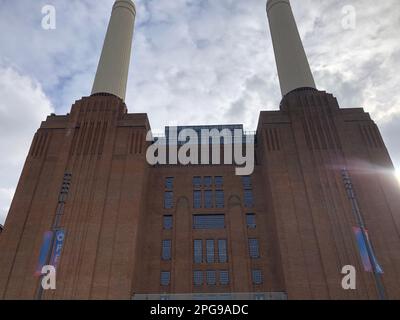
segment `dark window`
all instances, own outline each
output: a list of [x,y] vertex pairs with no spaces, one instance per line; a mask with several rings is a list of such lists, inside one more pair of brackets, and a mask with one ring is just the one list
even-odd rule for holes
[[215,285],[216,283],[216,271],[214,270],[207,270],[206,272],[207,280],[206,278],[207,282],[207,285]]
[[206,241],[206,249],[207,263],[214,263],[214,240],[209,240],[211,239],[207,240]]
[[227,270],[223,270],[219,272],[219,281],[221,285],[228,285],[229,283],[229,272]]
[[203,283],[203,272],[199,270],[195,270],[197,271],[194,271],[193,276],[194,285],[199,286],[201,286]]
[[193,229],[224,229],[225,227],[225,218],[224,214],[210,214],[206,215],[194,215],[193,218]]
[[253,199],[253,194],[252,190],[245,190],[244,193],[244,203],[245,207],[250,208],[248,207],[253,207],[254,204]]
[[164,208],[169,209],[173,208],[173,192],[172,192],[169,191],[164,193]]
[[203,185],[208,188],[212,186],[212,178],[211,176],[207,176],[203,178]]
[[202,240],[194,240],[194,262],[196,263],[200,263],[204,262],[202,260],[203,255],[202,252]]
[[172,177],[167,177],[165,180],[165,189],[170,190],[174,189],[173,188],[173,184],[174,178]]
[[164,286],[168,286],[170,283],[170,272],[164,271],[162,271],[161,274],[161,285]]
[[194,191],[193,194],[193,207],[196,208],[201,208],[201,191]]
[[242,176],[242,181],[243,187],[246,191],[247,190],[252,188],[251,177],[249,176]]
[[247,214],[246,215],[246,220],[247,226],[249,229],[253,229],[257,227],[256,226],[255,214],[249,213]]
[[262,274],[261,270],[252,270],[252,278],[253,284],[260,285],[258,284],[262,284],[263,280],[262,279]]
[[163,226],[165,230],[169,230],[173,228],[173,219],[171,215],[164,215],[163,218]]
[[205,202],[204,205],[205,208],[212,208],[213,206],[213,194],[212,190],[206,190],[204,193],[205,198],[204,201]]
[[202,184],[201,182],[201,178],[200,176],[197,176],[193,177],[193,187],[197,189],[197,188],[201,188]]
[[214,181],[216,188],[222,188],[223,186],[223,177],[221,176],[216,176],[214,179]]
[[248,244],[249,242],[249,253],[251,258],[259,258],[259,244],[258,239],[249,239]]
[[219,240],[218,241],[218,252],[219,262],[222,263],[226,263],[227,261],[227,240],[225,239],[221,239]]
[[197,209],[201,208],[201,191],[193,191],[193,208]]
[[170,260],[171,258],[171,240],[163,240],[162,243],[162,259],[165,260]]
[[217,190],[215,191],[216,197],[216,208],[224,208],[224,191],[222,190]]

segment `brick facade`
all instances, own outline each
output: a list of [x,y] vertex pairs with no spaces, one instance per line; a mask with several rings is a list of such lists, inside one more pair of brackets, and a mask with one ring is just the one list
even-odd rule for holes
[[[68,115],[48,117],[35,134],[0,241],[0,297],[7,299],[33,299],[38,297],[39,278],[34,276],[44,232],[52,229],[64,172],[70,172],[73,178],[59,225],[65,230],[66,236],[61,258],[57,271],[57,290],[42,292],[41,299],[131,299],[134,295],[167,294],[283,292],[290,299],[377,299],[373,274],[364,272],[352,228],[356,224],[341,176],[341,168],[346,167],[350,173],[376,256],[385,273],[382,278],[387,298],[400,300],[400,201],[398,184],[394,176],[389,173],[393,165],[376,125],[362,109],[340,109],[333,95],[314,90],[299,90],[284,96],[279,111],[261,111],[256,136],[256,166],[251,178],[254,197],[254,208],[245,208],[241,176],[236,176],[233,165],[149,166],[146,160],[146,134],[150,128],[147,114],[129,114],[122,100],[110,95],[96,95],[76,101]],[[223,176],[224,208],[193,209],[193,176]],[[207,240],[227,239],[228,262],[195,264],[193,260],[193,243],[195,239]],[[228,285],[193,286],[194,270],[229,270]],[[193,214],[221,213],[225,215],[225,228],[216,230],[193,230]],[[341,269],[345,265],[354,265],[357,270],[357,290],[343,290]],[[164,209],[165,180],[173,176],[173,209]],[[247,240],[252,238],[259,239],[259,259],[250,259]],[[161,244],[164,239],[172,240],[171,260],[161,260]],[[257,227],[253,229],[246,228],[246,213],[256,214]],[[262,270],[262,284],[252,284],[252,270]],[[171,230],[163,230],[163,218],[166,214],[172,216],[173,226]],[[162,287],[160,280],[161,271],[170,272],[170,284]]]

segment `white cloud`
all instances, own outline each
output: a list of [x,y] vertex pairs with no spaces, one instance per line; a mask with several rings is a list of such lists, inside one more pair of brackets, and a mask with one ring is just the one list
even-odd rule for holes
[[[46,93],[52,100],[58,111],[65,113],[68,112],[73,102],[81,96],[90,94],[91,86],[93,79],[109,17],[113,0],[93,1],[71,0],[52,0],[51,4],[56,8],[56,30],[43,30],[41,23],[43,16],[41,10],[43,6],[49,4],[49,1],[43,0],[33,1],[29,0],[7,1],[0,10],[0,39],[2,44],[0,58],[0,62],[15,65],[27,75],[38,80]],[[76,81],[77,75],[88,74],[92,76],[87,78],[82,77]],[[75,90],[69,91],[73,85]]]
[[[186,124],[243,123],[247,129],[255,130],[260,110],[278,109],[281,97],[265,9],[265,0],[234,1],[230,0],[136,0],[137,13],[135,35],[126,103],[130,112],[147,112],[153,129],[160,132],[166,124]],[[334,94],[342,107],[364,107],[378,123],[396,166],[400,169],[400,146],[397,141],[400,118],[400,42],[397,37],[400,26],[400,5],[398,0],[291,0],[293,9],[318,87]],[[89,95],[112,6],[113,0],[94,1],[90,0],[51,0],[57,11],[57,30],[48,32],[41,28],[41,7],[49,1],[18,0],[5,2],[0,14],[1,44],[0,63],[15,66],[24,74],[23,78],[37,79],[58,113],[66,113],[74,101],[85,95]],[[351,4],[356,10],[356,29],[344,30],[342,26],[342,7]],[[20,171],[9,162],[0,165],[16,181]],[[14,155],[21,160],[27,151],[32,134]],[[0,140],[0,144],[19,135],[18,130],[10,128]],[[17,95],[8,100],[7,113],[11,111],[21,92],[15,90],[7,95]],[[26,107],[35,108],[40,101],[34,103],[30,100]],[[32,133],[39,126],[37,121],[31,128]],[[14,183],[5,188],[14,188]]]
[[[319,15],[308,14],[307,10],[315,1],[307,0],[300,3],[294,1],[296,13],[298,12],[302,18],[299,22],[300,29],[306,29],[311,20],[313,26],[304,37],[305,47],[309,54],[309,59],[319,88],[334,93],[338,98],[341,107],[364,107],[367,112],[371,112],[373,119],[382,125],[390,121],[396,114],[400,114],[400,95],[397,91],[400,85],[399,66],[397,62],[400,58],[400,44],[397,31],[400,27],[400,6],[398,1],[389,1],[379,2],[368,0],[340,1],[328,1],[318,4]],[[343,29],[342,22],[343,15],[342,10],[343,6],[351,4],[354,8],[356,13],[356,28],[347,30]]]
[[50,101],[43,92],[42,88],[37,82],[9,67],[7,68],[0,66],[0,149],[2,152],[0,159],[0,200],[0,224],[4,224],[3,223],[11,201],[11,197],[15,188],[34,134],[40,125],[40,122],[53,111]]

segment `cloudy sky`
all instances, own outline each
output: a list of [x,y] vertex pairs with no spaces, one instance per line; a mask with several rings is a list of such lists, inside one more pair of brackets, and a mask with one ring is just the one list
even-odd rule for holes
[[[137,17],[126,103],[130,112],[147,112],[154,132],[162,132],[165,125],[195,124],[243,123],[248,130],[255,129],[260,110],[277,110],[281,98],[265,10],[265,0],[136,0]],[[90,93],[112,5],[114,0],[0,0],[0,151],[0,224],[4,222],[22,167],[34,133],[48,113],[66,114],[75,100]],[[396,166],[400,170],[400,145],[397,141],[400,134],[400,0],[292,0],[292,6],[318,88],[333,93],[342,107],[364,107],[378,123]],[[56,30],[42,29],[42,7],[51,4],[56,8]],[[356,20],[350,20],[354,12]]]

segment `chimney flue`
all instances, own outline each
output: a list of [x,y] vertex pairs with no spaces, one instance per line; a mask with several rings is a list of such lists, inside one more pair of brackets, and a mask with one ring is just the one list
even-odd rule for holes
[[129,0],[117,0],[114,4],[106,35],[92,90],[92,95],[98,93],[108,93],[117,96],[123,100],[125,100],[128,75],[134,26],[136,11],[133,1]]
[[316,88],[313,76],[303,46],[296,24],[292,11],[289,0],[267,0],[267,12],[274,51],[282,95],[283,96],[292,91],[299,88]]

